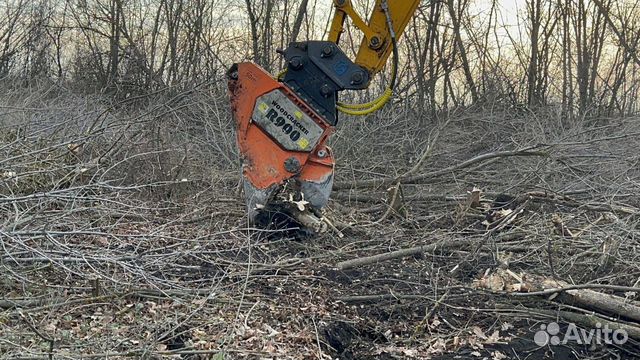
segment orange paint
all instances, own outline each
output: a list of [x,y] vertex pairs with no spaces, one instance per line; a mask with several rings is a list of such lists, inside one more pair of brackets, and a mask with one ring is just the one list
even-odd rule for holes
[[[237,142],[244,163],[243,172],[244,176],[258,189],[266,189],[273,185],[281,184],[289,178],[296,177],[302,181],[324,182],[333,172],[335,162],[331,151],[325,144],[328,138],[333,133],[334,128],[328,124],[293,92],[285,86],[272,78],[270,74],[252,63],[239,63],[237,70],[238,74],[237,79],[230,79],[229,85],[232,108],[237,126]],[[276,89],[281,90],[323,129],[323,133],[316,147],[310,152],[288,151],[281,146],[256,124],[251,119],[257,98]],[[301,170],[299,174],[293,174],[287,171],[284,165],[285,161],[293,156],[301,163]],[[328,155],[323,158],[318,157],[316,151],[320,149],[326,149]]]

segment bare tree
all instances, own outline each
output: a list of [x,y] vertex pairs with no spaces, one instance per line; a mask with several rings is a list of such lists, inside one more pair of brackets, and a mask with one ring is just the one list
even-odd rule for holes
[[471,96],[473,102],[478,102],[478,94],[468,58],[466,48],[462,39],[461,30],[461,23],[460,19],[464,14],[464,9],[466,9],[467,4],[467,0],[458,0],[457,7],[454,0],[448,0],[447,2],[449,13],[452,23],[456,46],[459,52],[463,70]]
[[292,33],[290,37],[290,41],[293,42],[297,41],[298,36],[302,25],[302,23],[307,12],[308,2],[308,0],[302,0],[299,6],[295,21],[294,22],[292,28]]

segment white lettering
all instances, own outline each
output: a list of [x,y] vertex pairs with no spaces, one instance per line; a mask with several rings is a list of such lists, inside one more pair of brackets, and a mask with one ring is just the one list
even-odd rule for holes
[[569,324],[562,343],[565,344],[569,343],[571,341],[575,342],[579,344],[583,344],[582,341],[580,334],[577,328],[574,324]]

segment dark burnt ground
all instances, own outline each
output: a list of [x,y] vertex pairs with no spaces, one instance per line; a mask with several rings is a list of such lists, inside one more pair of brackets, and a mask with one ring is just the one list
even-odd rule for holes
[[[566,307],[534,297],[526,300],[515,299],[506,295],[497,295],[474,288],[473,281],[479,278],[485,270],[498,266],[494,258],[484,252],[484,244],[472,258],[467,251],[443,251],[342,271],[325,262],[327,258],[351,257],[364,249],[368,253],[381,253],[416,243],[429,243],[429,238],[438,238],[438,229],[433,228],[421,237],[417,229],[400,230],[395,226],[382,228],[367,233],[369,240],[355,243],[355,232],[345,239],[328,236],[311,243],[288,243],[290,253],[304,254],[312,259],[313,274],[318,277],[318,286],[327,290],[325,302],[333,311],[322,323],[319,332],[324,343],[321,347],[335,359],[402,359],[406,358],[459,359],[475,358],[482,359],[579,359],[614,358],[635,359],[638,349],[631,341],[623,346],[585,345],[570,343],[565,345],[541,347],[535,344],[534,337],[541,325],[557,320],[535,313],[537,309],[555,311]],[[495,241],[505,237],[512,238],[519,229],[514,228],[497,235]],[[535,272],[535,264],[522,263],[513,267]],[[295,283],[288,291],[299,294],[301,287]]]

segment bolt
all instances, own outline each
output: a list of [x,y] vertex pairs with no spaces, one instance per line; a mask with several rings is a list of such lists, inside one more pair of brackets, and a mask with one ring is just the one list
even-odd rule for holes
[[361,84],[364,80],[364,73],[363,75],[362,71],[358,71],[354,73],[353,73],[351,77],[351,84],[353,85],[357,85]]
[[300,171],[301,167],[300,161],[297,158],[293,157],[289,157],[284,163],[285,170],[291,173],[297,173]]
[[239,76],[238,72],[236,71],[234,71],[229,74],[229,78],[233,80],[237,80]]
[[328,84],[323,84],[320,89],[320,92],[323,97],[328,98],[331,94],[333,92],[333,88]]
[[294,70],[298,70],[302,68],[303,67],[302,60],[299,56],[295,56],[297,57],[293,57],[289,62],[290,67]]
[[334,54],[333,53],[334,51],[333,46],[329,45],[327,45],[322,50],[322,52],[321,56],[324,57],[329,57]]
[[320,149],[317,153],[318,157],[323,158],[325,158],[328,154],[327,150],[323,149]]
[[381,45],[381,41],[379,37],[377,36],[375,36],[370,39],[370,45],[369,45],[371,48],[376,49],[380,47]]

